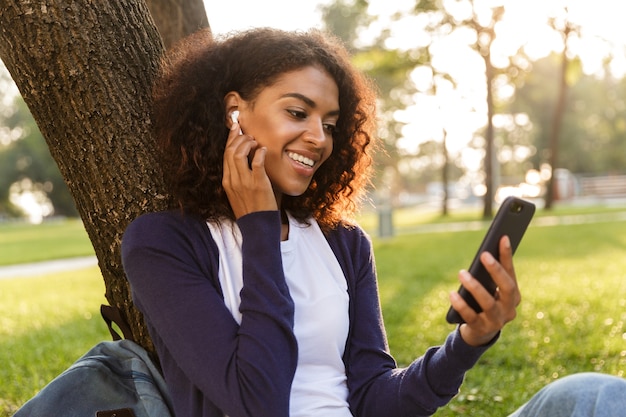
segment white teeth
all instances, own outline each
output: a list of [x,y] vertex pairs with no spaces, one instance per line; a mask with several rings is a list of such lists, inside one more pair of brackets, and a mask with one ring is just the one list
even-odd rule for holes
[[313,160],[304,156],[293,152],[289,152],[288,155],[291,159],[299,162],[310,167],[313,167],[315,163]]

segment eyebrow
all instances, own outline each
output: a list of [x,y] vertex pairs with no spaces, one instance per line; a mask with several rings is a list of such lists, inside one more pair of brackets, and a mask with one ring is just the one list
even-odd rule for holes
[[[302,101],[307,105],[312,108],[316,108],[317,106],[316,102],[312,100],[308,97],[302,94],[298,93],[286,93],[281,97],[285,98],[289,97],[298,99]],[[340,111],[339,110],[335,110],[328,113],[330,115],[339,115]]]

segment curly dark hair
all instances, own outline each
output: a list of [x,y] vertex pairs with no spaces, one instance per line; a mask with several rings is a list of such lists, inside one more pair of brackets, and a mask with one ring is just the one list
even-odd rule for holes
[[184,39],[167,53],[154,86],[153,101],[153,123],[165,178],[171,194],[173,204],[209,220],[233,219],[234,215],[222,185],[223,167],[223,155],[229,130],[225,123],[224,96],[231,91],[237,91],[244,100],[253,101],[263,89],[273,84],[282,74],[309,66],[315,66],[324,69],[338,85],[340,113],[333,137],[333,152],[315,174],[308,189],[301,196],[283,196],[282,207],[302,222],[312,215],[325,230],[353,215],[370,179],[376,107],[376,92],[369,80],[353,67],[346,49],[338,40],[317,30],[302,32],[288,32],[276,29],[260,28],[233,34],[214,40],[209,30],[202,30]]

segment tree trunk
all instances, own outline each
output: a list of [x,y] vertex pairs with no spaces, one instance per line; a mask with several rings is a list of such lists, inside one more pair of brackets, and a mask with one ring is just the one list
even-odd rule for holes
[[447,149],[447,129],[442,129],[443,134],[442,147],[443,162],[442,171],[443,196],[442,201],[442,209],[441,213],[443,217],[447,216],[449,213],[448,207],[449,199],[449,168],[450,164],[449,157],[449,153]]
[[0,0],[0,55],[34,117],[71,192],[95,251],[106,287],[106,298],[112,306],[119,308],[130,326],[135,340],[153,353],[153,347],[140,314],[133,306],[128,285],[121,265],[120,246],[122,235],[129,222],[142,213],[164,209],[166,192],[155,156],[150,124],[150,90],[163,50],[161,37],[143,0],[120,0],[113,2],[95,2],[87,0],[46,0],[35,3],[17,0]]
[[487,219],[493,217],[493,211],[494,189],[495,184],[494,177],[494,128],[493,124],[494,110],[493,85],[494,72],[490,57],[490,53],[485,53],[483,57],[485,63],[486,73],[487,101],[487,124],[485,136],[486,141],[484,166],[485,168],[485,192],[484,199],[483,218]]
[[168,48],[181,38],[209,25],[203,1],[201,0],[145,0],[148,7],[161,35],[164,45]]
[[564,45],[562,55],[559,90],[558,96],[553,115],[549,140],[549,163],[552,173],[547,185],[544,208],[546,210],[550,210],[553,208],[557,183],[555,176],[555,171],[558,165],[559,153],[559,142],[562,123],[566,107],[566,99],[568,87],[567,78],[568,69],[570,61],[568,57],[568,50],[567,46],[569,35],[573,28],[567,23],[563,33]]

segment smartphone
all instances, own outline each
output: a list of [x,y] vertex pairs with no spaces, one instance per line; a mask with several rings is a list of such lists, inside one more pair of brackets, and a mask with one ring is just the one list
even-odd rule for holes
[[[509,237],[513,254],[517,248],[535,212],[535,205],[531,202],[515,197],[508,197],[503,202],[497,212],[468,270],[471,275],[476,279],[493,295],[496,291],[497,287],[487,271],[480,261],[480,254],[486,251],[492,254],[495,258],[499,260],[499,242],[504,235]],[[482,309],[472,295],[461,285],[458,292],[463,298],[476,312],[480,313]],[[463,322],[463,318],[451,306],[445,318],[451,324]]]

